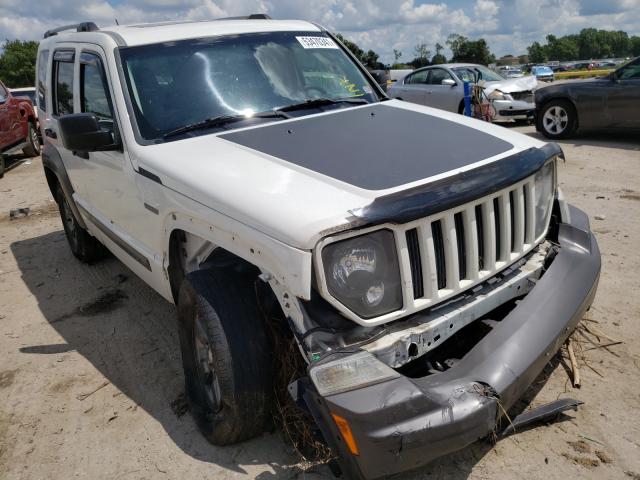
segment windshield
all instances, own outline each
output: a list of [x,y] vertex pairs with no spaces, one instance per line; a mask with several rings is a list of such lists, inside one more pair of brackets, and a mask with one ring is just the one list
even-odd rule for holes
[[537,74],[544,74],[553,73],[552,69],[549,67],[544,66],[542,67],[534,67],[534,72]]
[[474,83],[481,80],[488,81],[501,81],[505,79],[495,72],[481,65],[470,65],[472,66],[457,67],[451,68],[462,82],[463,81]]
[[[166,133],[191,124],[222,115],[246,115],[249,122],[253,113],[265,112],[319,98],[331,100],[359,99],[366,103],[378,100],[367,79],[341,48],[322,32],[271,32],[209,38],[125,48],[121,49],[122,63],[133,108],[141,136],[148,140],[158,139]],[[350,103],[341,103],[327,108],[346,107]],[[242,126],[234,122],[233,127]]]

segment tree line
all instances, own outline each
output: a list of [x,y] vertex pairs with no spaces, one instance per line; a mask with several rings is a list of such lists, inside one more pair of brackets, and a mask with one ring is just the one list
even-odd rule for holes
[[593,28],[585,28],[578,33],[559,37],[552,35],[547,35],[546,44],[542,45],[538,42],[534,42],[527,48],[529,61],[533,63],[542,63],[555,60],[560,61],[567,61],[583,59],[622,58],[640,56],[640,36],[629,36],[625,31],[614,31],[600,30]]

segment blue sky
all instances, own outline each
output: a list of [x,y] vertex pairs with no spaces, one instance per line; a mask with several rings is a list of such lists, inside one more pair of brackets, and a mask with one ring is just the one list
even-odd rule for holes
[[444,44],[449,33],[459,33],[472,38],[484,37],[496,55],[525,53],[527,45],[536,40],[543,41],[547,34],[563,35],[576,32],[585,27],[626,30],[629,34],[640,34],[640,0],[458,0],[442,1],[412,0],[226,0],[67,0],[0,0],[0,39],[40,39],[44,30],[79,21],[93,21],[102,26],[113,24],[116,17],[121,24],[127,23],[182,19],[200,20],[265,11],[275,18],[299,18],[317,22],[334,31],[340,32],[366,49],[372,49],[379,53],[383,62],[393,61],[393,48],[403,51],[402,60],[410,60],[418,43],[426,43],[432,51],[436,42]]

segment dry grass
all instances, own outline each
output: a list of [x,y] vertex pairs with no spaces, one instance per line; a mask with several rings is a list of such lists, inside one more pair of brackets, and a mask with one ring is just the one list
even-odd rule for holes
[[556,72],[554,76],[556,80],[571,79],[589,78],[607,75],[614,70],[610,69],[600,69],[598,70],[570,71],[560,72]]

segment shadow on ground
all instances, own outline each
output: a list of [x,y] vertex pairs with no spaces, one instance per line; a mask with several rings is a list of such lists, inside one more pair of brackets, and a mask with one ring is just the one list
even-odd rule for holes
[[[198,460],[211,463],[236,472],[245,473],[244,465],[270,465],[275,473],[263,472],[256,478],[330,478],[329,469],[323,465],[303,472],[296,464],[297,459],[283,443],[277,432],[231,447],[213,447],[201,436],[189,414],[181,416],[177,412],[183,387],[183,380],[174,308],[112,257],[92,266],[83,265],[71,255],[62,230],[15,242],[10,247],[17,261],[23,280],[38,302],[39,307],[48,322],[64,339],[64,343],[49,345],[28,345],[19,350],[26,355],[51,355],[75,351],[84,357],[111,383],[159,422],[175,444],[185,453]],[[466,480],[474,466],[494,447],[490,441],[482,440],[457,453],[444,457],[417,471],[399,476],[405,479],[432,475],[436,478]],[[514,415],[526,407],[544,385],[550,373],[558,365],[557,361],[549,364],[512,413]]]

